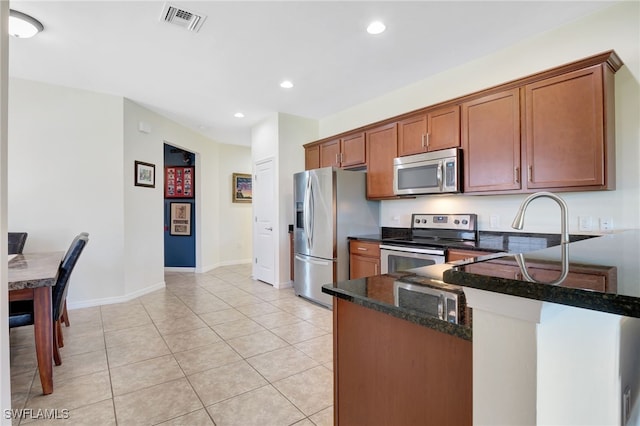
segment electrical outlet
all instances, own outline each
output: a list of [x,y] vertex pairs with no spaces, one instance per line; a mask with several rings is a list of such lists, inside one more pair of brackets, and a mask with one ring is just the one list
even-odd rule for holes
[[600,230],[603,231],[608,231],[613,230],[613,219],[610,217],[603,217],[599,219],[600,223]]
[[500,216],[496,215],[491,215],[490,218],[490,228],[496,229],[500,227]]
[[590,216],[580,216],[578,217],[579,225],[579,230],[582,231],[591,231],[592,229],[592,217]]

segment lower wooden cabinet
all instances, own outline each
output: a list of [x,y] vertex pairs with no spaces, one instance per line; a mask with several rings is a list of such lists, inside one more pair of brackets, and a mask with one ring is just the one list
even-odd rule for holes
[[446,261],[451,262],[461,260],[492,254],[493,252],[471,250],[453,249],[449,249],[447,252]]
[[378,243],[352,240],[350,242],[350,279],[362,278],[381,274],[380,273],[380,251]]
[[334,299],[334,424],[339,426],[362,425],[372,426],[381,425],[454,425],[459,426],[472,425],[472,342],[367,308],[339,298]]
[[[586,265],[570,263],[568,276],[558,286],[605,292],[611,292],[617,289],[617,269],[613,267]],[[498,259],[487,262],[480,262],[464,266],[466,272],[514,280],[525,280],[522,271],[515,261],[507,259]],[[527,271],[531,278],[542,283],[549,283],[558,279],[561,274],[561,267],[555,262],[535,261],[537,262],[526,262]]]

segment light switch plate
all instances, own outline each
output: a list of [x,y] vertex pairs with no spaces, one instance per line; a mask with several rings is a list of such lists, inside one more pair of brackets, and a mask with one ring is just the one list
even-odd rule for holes
[[610,217],[604,217],[600,218],[600,230],[602,231],[606,231],[613,230],[613,219]]
[[579,230],[582,231],[591,231],[592,229],[592,217],[590,216],[579,216]]

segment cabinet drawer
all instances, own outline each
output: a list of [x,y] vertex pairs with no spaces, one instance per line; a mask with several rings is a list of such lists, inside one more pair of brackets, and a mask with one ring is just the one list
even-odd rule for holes
[[380,249],[378,243],[370,242],[359,241],[351,240],[350,243],[350,253],[355,255],[375,257],[380,257]]

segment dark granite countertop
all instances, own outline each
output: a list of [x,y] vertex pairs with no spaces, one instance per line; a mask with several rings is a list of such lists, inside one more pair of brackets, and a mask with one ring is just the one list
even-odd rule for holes
[[[560,245],[560,234],[548,234],[494,231],[479,231],[479,238],[477,242],[473,243],[458,243],[454,242],[448,243],[447,248],[455,248],[469,250],[496,252],[519,253],[524,253]],[[382,242],[383,239],[408,235],[411,231],[407,228],[382,228],[380,234],[374,234],[355,236],[350,236],[349,239],[374,242]],[[594,237],[596,235],[570,235],[570,241],[578,241]]]
[[394,304],[394,281],[404,277],[410,279],[412,283],[420,284],[421,278],[409,273],[393,273],[345,281],[332,284],[327,284],[322,287],[322,292],[386,314],[468,340],[472,340],[472,331],[470,326],[466,324],[459,325],[436,319],[425,313],[410,309],[399,307]]
[[[640,230],[630,230],[584,240],[575,241],[563,246],[557,246],[535,251],[527,252],[521,256],[511,254],[483,256],[476,258],[474,262],[463,262],[455,263],[453,268],[444,272],[443,279],[448,283],[527,298],[627,316],[640,318]],[[563,265],[563,248],[566,248],[566,262],[568,275],[557,283],[561,277]],[[526,271],[535,282],[526,280],[518,261],[526,266]]]

